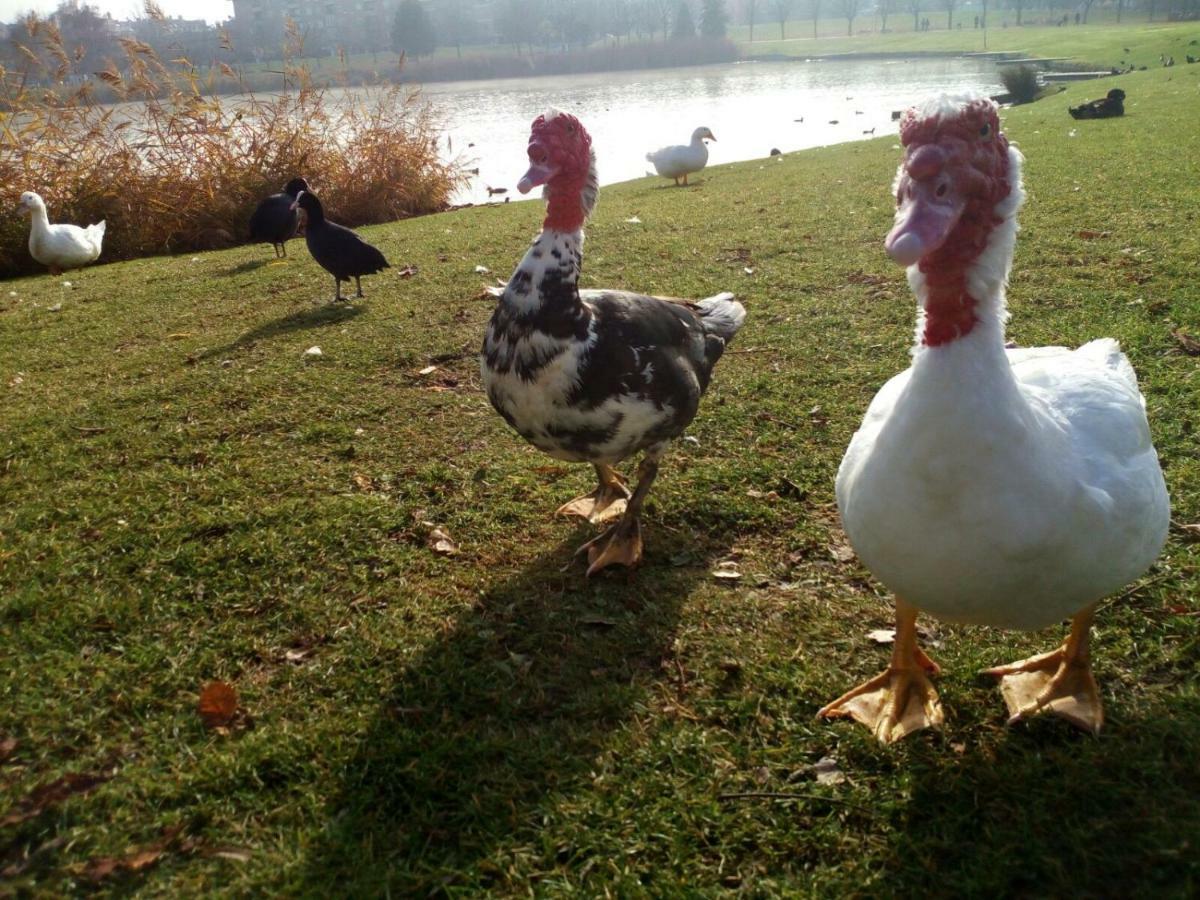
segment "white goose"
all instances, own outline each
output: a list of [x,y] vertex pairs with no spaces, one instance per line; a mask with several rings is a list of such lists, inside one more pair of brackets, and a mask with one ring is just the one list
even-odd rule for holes
[[1005,351],[1005,294],[1023,196],[1020,154],[1000,132],[995,103],[980,97],[938,98],[906,113],[900,128],[906,152],[896,183],[898,211],[884,247],[902,265],[921,306],[912,367],[890,380],[875,397],[842,462],[835,485],[844,527],[859,557],[896,596],[896,639],[889,669],[821,709],[820,715],[854,717],[886,743],[942,721],[941,705],[926,675],[938,668],[916,645],[918,610],[951,621],[1033,631],[1072,617],[1067,643],[1052,652],[987,671],[999,678],[1012,723],[1045,709],[1095,733],[1104,718],[1089,664],[1090,627],[1097,601],[1143,574],[1164,544],[1169,521],[1168,498],[1133,369],[1113,339],[1095,340],[1076,350],[1054,347]]
[[646,159],[654,165],[656,171],[660,176],[673,178],[677,186],[682,176],[682,185],[687,186],[687,175],[703,170],[708,160],[708,149],[704,139],[717,140],[708,127],[695,128],[689,145],[677,145],[667,146],[646,154]]
[[30,253],[37,262],[47,266],[54,276],[66,270],[79,268],[96,260],[100,256],[105,229],[105,220],[84,228],[69,224],[50,224],[45,203],[36,192],[23,192],[20,201],[22,208],[31,215],[32,221],[29,243]]

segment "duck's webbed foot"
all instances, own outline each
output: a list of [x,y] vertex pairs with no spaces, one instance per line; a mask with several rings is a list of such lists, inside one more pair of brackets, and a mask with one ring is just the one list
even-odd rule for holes
[[586,519],[593,524],[599,524],[620,516],[625,511],[630,493],[623,478],[609,465],[597,463],[595,467],[598,478],[598,487],[591,493],[574,499],[558,508],[555,515],[575,515]]
[[589,565],[586,574],[590,576],[612,565],[621,565],[632,568],[640,564],[643,557],[643,545],[641,535],[640,522],[637,517],[629,517],[627,513],[621,520],[603,533],[580,547],[576,554],[586,551]]
[[1000,678],[1000,690],[1010,714],[1009,725],[1043,712],[1061,717],[1073,725],[1094,735],[1098,734],[1103,724],[1103,710],[1097,685],[1090,669],[1090,628],[1094,610],[1091,606],[1073,620],[1071,634],[1066,643],[1055,650],[1007,665],[986,669],[983,673]]
[[944,719],[942,707],[928,674],[936,674],[941,670],[916,644],[916,608],[897,598],[896,635],[892,659],[887,670],[844,694],[818,711],[819,717],[850,717],[868,727],[882,743],[887,744],[901,739],[911,733],[929,727],[941,727]]
[[622,518],[604,533],[581,546],[577,553],[587,552],[589,564],[587,575],[592,575],[611,565],[635,566],[642,561],[643,549],[640,525],[640,510],[657,474],[659,459],[665,447],[664,443],[648,449],[638,468],[638,480],[635,490],[629,498]]

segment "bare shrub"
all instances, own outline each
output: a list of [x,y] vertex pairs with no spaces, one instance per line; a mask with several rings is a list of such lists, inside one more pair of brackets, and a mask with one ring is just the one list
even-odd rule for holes
[[1010,96],[1013,103],[1028,103],[1036,99],[1040,89],[1038,77],[1038,70],[1034,66],[1026,64],[1001,68],[999,73],[1001,80]]
[[[36,190],[47,200],[53,220],[84,224],[107,218],[104,260],[229,246],[245,240],[248,217],[259,200],[300,174],[323,196],[331,216],[353,226],[443,210],[464,176],[438,159],[438,121],[414,90],[400,86],[380,87],[352,94],[313,86],[307,68],[284,61],[288,90],[275,96],[251,94],[223,102],[213,94],[213,79],[202,81],[186,58],[164,63],[149,45],[135,39],[122,39],[122,64],[110,60],[94,77],[122,102],[105,106],[97,98],[96,81],[79,72],[55,27],[32,16],[24,23],[30,46],[22,44],[25,66],[22,72],[0,72],[0,204],[13,208],[23,190]],[[0,276],[36,269],[26,249],[28,222],[0,216]],[[303,49],[294,27],[288,26],[289,60]],[[219,78],[238,78],[236,70],[221,64]]]

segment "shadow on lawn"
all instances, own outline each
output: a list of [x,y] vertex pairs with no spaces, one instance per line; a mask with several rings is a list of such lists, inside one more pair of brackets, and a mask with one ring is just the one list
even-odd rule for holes
[[260,341],[299,331],[344,323],[363,313],[366,309],[362,304],[354,305],[338,305],[328,304],[287,315],[259,326],[245,333],[229,344],[205,351],[199,358],[206,359],[218,356],[224,356],[235,350],[256,344]]
[[633,579],[622,573],[586,581],[579,562],[564,574],[559,568],[591,530],[582,527],[567,541],[533,561],[518,574],[489,588],[447,632],[401,672],[343,775],[341,790],[326,806],[328,824],[319,844],[310,851],[301,883],[326,896],[424,896],[450,891],[478,891],[503,881],[503,873],[486,860],[513,840],[529,845],[551,867],[556,852],[537,843],[543,807],[556,805],[550,794],[571,792],[587,775],[589,763],[662,673],[670,654],[681,605],[705,567],[673,568],[667,563],[682,538],[650,537],[650,561]]
[[1073,896],[1185,896],[1200,882],[1200,861],[1194,836],[1200,835],[1200,768],[1195,765],[1195,749],[1200,743],[1200,699],[1181,690],[1174,703],[1135,705],[1131,718],[1113,722],[1098,740],[1073,731],[1061,721],[1037,720],[1003,735],[998,742],[970,749],[958,760],[947,760],[948,748],[941,741],[920,746],[908,761],[914,777],[911,798],[893,827],[893,850],[883,882],[894,896],[1062,896],[1068,891]]

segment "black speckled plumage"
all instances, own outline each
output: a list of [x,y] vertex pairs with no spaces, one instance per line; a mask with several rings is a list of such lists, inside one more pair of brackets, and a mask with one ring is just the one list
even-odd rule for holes
[[[599,188],[590,137],[576,117],[552,110],[534,120],[527,152],[531,166],[517,184],[522,193],[544,184],[548,208],[543,228],[506,284],[485,334],[481,355],[481,376],[490,401],[507,423],[532,445],[558,459],[592,463],[597,475],[597,489],[562,506],[558,513],[581,516],[597,524],[619,515],[619,522],[579,549],[587,554],[589,576],[611,565],[635,566],[643,559],[640,514],[670,440],[680,436],[696,414],[716,363],[745,320],[745,309],[728,292],[692,303],[616,290],[579,290],[584,224],[594,206]],[[641,451],[636,485],[631,492],[614,466]]]
[[305,238],[307,246],[314,259],[335,278],[335,300],[343,300],[340,291],[340,283],[354,278],[358,297],[363,297],[360,280],[361,276],[379,272],[390,265],[379,250],[365,241],[352,230],[325,218],[322,206],[317,196],[308,191],[301,193],[296,203],[306,214]]
[[295,200],[302,191],[308,190],[308,186],[304,178],[293,178],[285,187],[283,191],[265,198],[258,206],[249,221],[249,233],[252,241],[271,243],[275,248],[277,256],[286,256],[286,241],[296,235],[299,223],[299,213],[293,207]]

